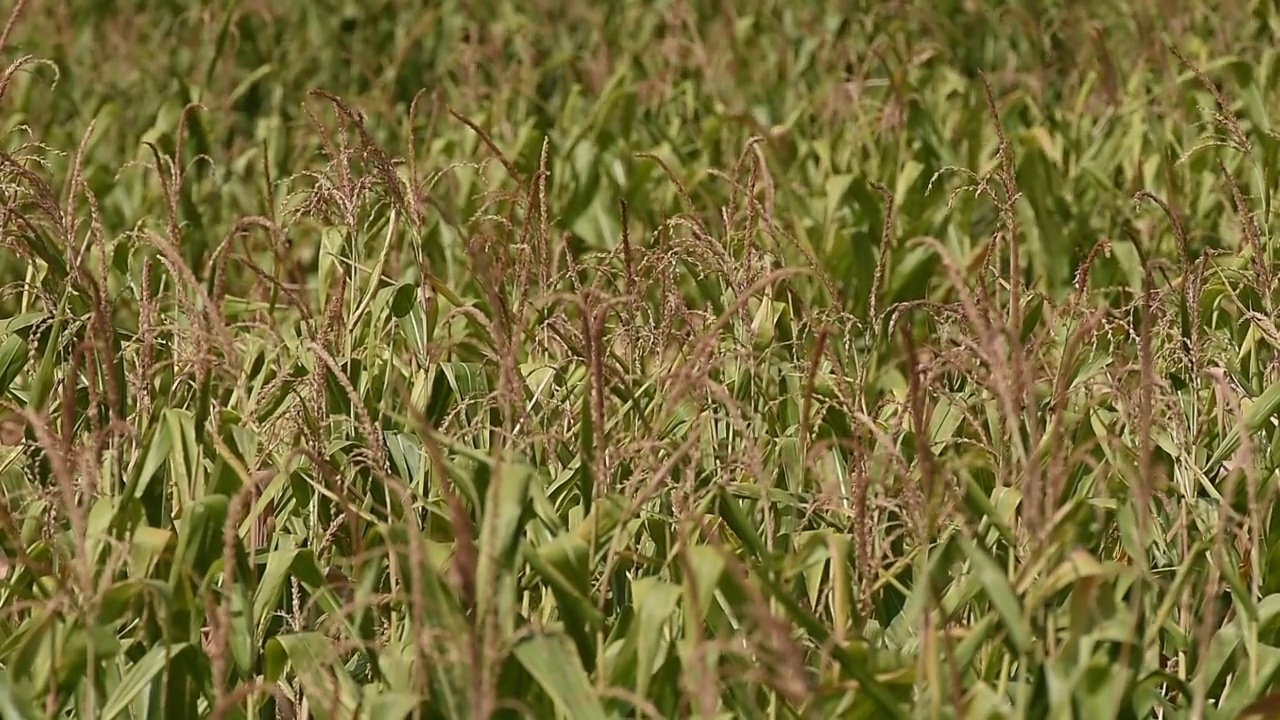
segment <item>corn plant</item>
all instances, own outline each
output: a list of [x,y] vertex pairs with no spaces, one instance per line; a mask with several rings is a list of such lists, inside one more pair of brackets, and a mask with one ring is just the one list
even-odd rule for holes
[[1280,474],[1280,258],[1270,231],[1280,166],[1278,12],[1272,3],[904,2],[872,6],[677,0],[652,5],[528,2],[174,2],[14,2],[0,39],[0,719],[35,718],[1033,718],[1280,718]]

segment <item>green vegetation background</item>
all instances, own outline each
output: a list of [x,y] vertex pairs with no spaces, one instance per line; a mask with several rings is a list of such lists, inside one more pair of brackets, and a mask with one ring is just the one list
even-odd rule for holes
[[1280,455],[1276,244],[1270,235],[1280,153],[1270,114],[1280,110],[1280,11],[1266,1],[788,3],[774,0],[619,3],[216,0],[210,3],[33,0],[17,3],[0,39],[0,493],[0,718],[759,718],[1280,718],[1280,516],[1273,509]]

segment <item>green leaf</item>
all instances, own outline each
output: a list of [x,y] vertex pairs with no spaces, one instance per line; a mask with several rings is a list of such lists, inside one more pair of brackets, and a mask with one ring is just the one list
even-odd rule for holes
[[188,643],[179,643],[173,646],[159,645],[154,646],[141,658],[130,666],[118,685],[107,699],[101,710],[100,720],[112,720],[127,709],[148,687],[163,670],[181,654],[191,647]]
[[636,640],[637,665],[636,692],[640,697],[647,697],[649,685],[656,670],[665,658],[666,643],[659,643],[665,626],[674,613],[681,598],[681,587],[656,578],[639,578],[633,585],[633,590],[637,615],[633,630]]
[[[266,558],[266,566],[253,599],[253,615],[256,625],[256,636],[259,642],[265,639],[266,629],[273,613],[283,606],[285,586],[289,577],[296,577],[309,587],[315,588],[324,584],[324,577],[320,571],[312,550],[284,548],[270,552]],[[292,537],[280,537],[280,542],[292,544]]]
[[29,358],[28,342],[15,334],[8,334],[0,345],[0,398],[7,394],[14,380],[25,367]]
[[585,542],[571,534],[566,533],[537,551],[526,545],[524,557],[538,578],[550,588],[566,626],[566,630],[574,639],[582,658],[591,658],[594,652],[594,633],[604,629],[604,616],[590,595],[589,547]]
[[959,536],[959,542],[988,598],[1002,619],[1004,628],[1014,650],[1020,654],[1029,653],[1033,644],[1030,627],[1024,615],[1022,606],[1005,571],[999,567],[986,551],[964,536]]
[[1075,688],[1075,697],[1082,716],[1095,720],[1113,720],[1120,716],[1129,692],[1133,676],[1129,668],[1117,665],[1108,658],[1095,656],[1086,668]]
[[[337,662],[337,655],[331,641],[320,632],[305,632],[275,637],[268,641],[264,651],[263,666],[264,678],[269,682],[278,682],[288,669],[292,669],[302,684],[313,713],[324,720],[350,717],[356,713],[359,689],[343,666]],[[329,715],[329,708],[336,708],[342,711],[337,717]]]
[[400,319],[406,317],[414,307],[414,302],[418,293],[418,289],[416,285],[409,283],[403,283],[396,287],[391,302],[391,309],[393,317]]
[[536,472],[523,462],[514,461],[504,464],[501,477],[488,488],[483,527],[480,535],[478,566],[476,570],[477,612],[485,616],[495,595],[500,577],[514,574],[518,547],[519,532],[528,514],[529,485]]
[[516,645],[512,652],[526,670],[553,701],[563,717],[573,720],[605,720],[607,716],[599,699],[595,696],[592,685],[568,637],[562,634],[544,634],[527,638]]
[[27,693],[14,683],[6,668],[0,666],[0,720],[38,720],[44,716],[38,712]]
[[1241,424],[1235,424],[1222,440],[1213,454],[1202,469],[1205,474],[1212,477],[1217,469],[1236,452],[1242,440],[1241,429],[1242,423],[1245,433],[1252,435],[1262,430],[1280,411],[1280,382],[1276,382],[1266,389],[1248,408]]
[[360,717],[364,720],[401,720],[410,714],[421,702],[421,698],[414,694],[402,692],[391,692],[381,691],[373,687],[366,687]]

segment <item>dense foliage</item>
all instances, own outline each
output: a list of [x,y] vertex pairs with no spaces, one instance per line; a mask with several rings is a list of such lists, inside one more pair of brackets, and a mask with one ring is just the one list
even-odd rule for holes
[[1280,10],[1266,0],[819,3],[693,0],[623,3],[216,0],[18,0],[0,40],[0,626],[0,718],[1023,718],[1280,718],[1280,515],[1274,507],[1280,461],[1280,249],[1270,233],[1279,175]]

